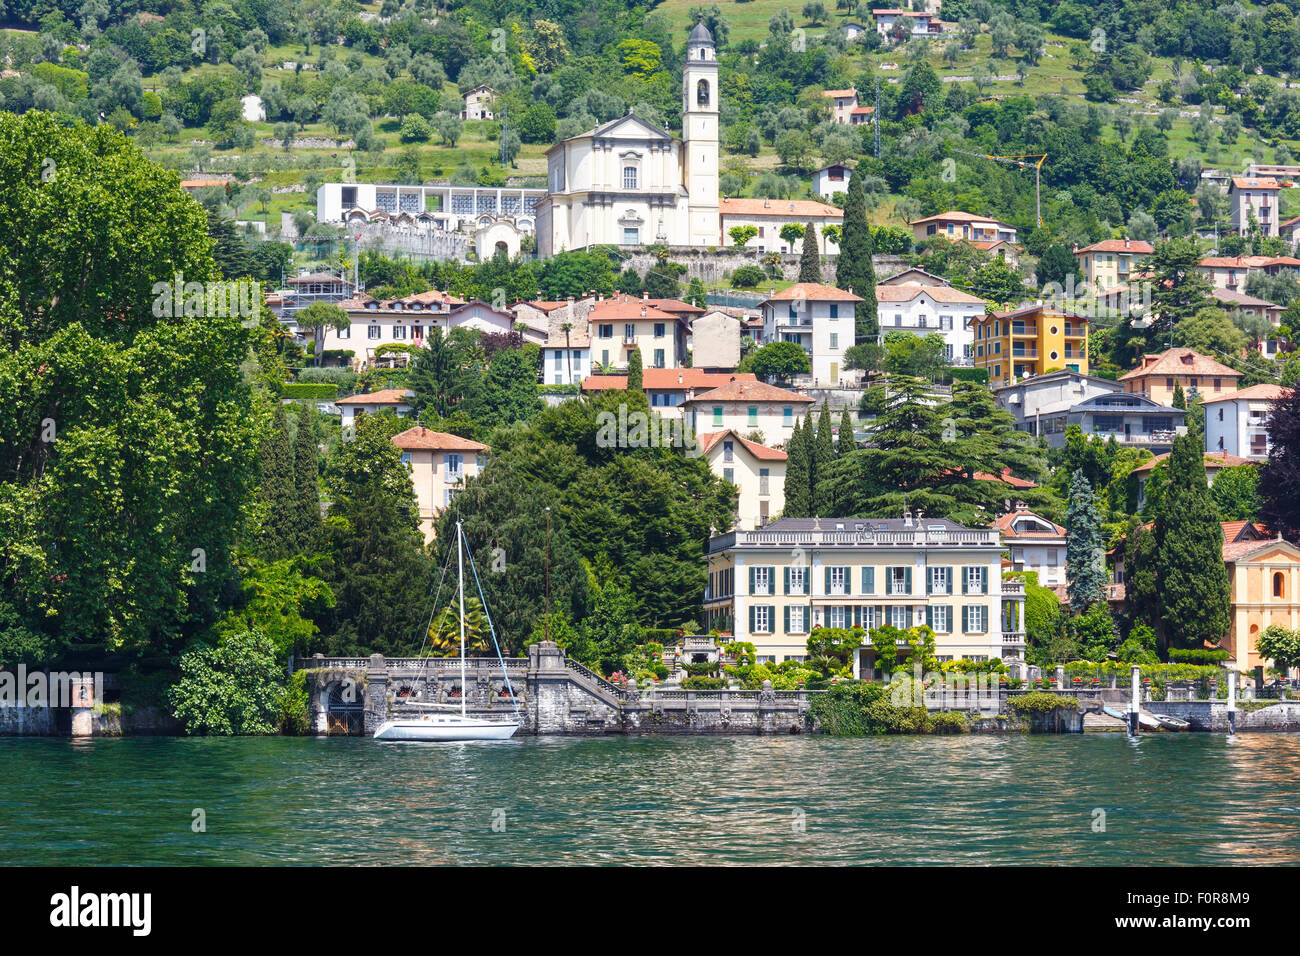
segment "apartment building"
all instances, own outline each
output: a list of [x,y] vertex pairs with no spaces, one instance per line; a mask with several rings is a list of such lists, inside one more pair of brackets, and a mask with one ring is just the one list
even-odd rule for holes
[[434,538],[433,524],[438,514],[451,503],[452,498],[464,485],[466,479],[478,475],[485,461],[488,446],[462,437],[417,426],[393,436],[392,441],[401,451],[401,458],[409,468],[418,509],[420,529],[427,543]]
[[1005,386],[1024,378],[1063,369],[1087,375],[1089,320],[1083,316],[1040,304],[1005,313],[988,313],[974,318],[974,366],[988,369],[991,387]]
[[1209,280],[1214,288],[1243,292],[1251,275],[1257,273],[1273,276],[1290,275],[1294,278],[1300,278],[1300,259],[1289,256],[1239,256],[1233,257],[1211,256],[1200,260],[1197,267]]
[[1109,290],[1128,281],[1138,262],[1154,252],[1154,247],[1146,241],[1123,238],[1106,240],[1081,248],[1076,245],[1073,253],[1079,263],[1089,289],[1095,292]]
[[1157,355],[1143,355],[1139,367],[1120,376],[1119,380],[1127,393],[1143,395],[1164,406],[1172,406],[1177,387],[1181,386],[1186,399],[1190,402],[1193,393],[1208,399],[1236,392],[1241,373],[1215,360],[1186,348],[1173,348]]
[[[1044,418],[1067,412],[1077,404],[1097,395],[1110,394],[1122,391],[1124,387],[1113,381],[1087,375],[1067,369],[1062,369],[995,388],[994,392],[998,407],[1012,414],[1016,421],[1016,428],[1035,436],[1046,434],[1041,424]],[[1064,443],[1063,433],[1059,440]]]
[[972,365],[974,357],[974,320],[985,313],[987,301],[944,284],[934,285],[918,281],[901,283],[881,284],[876,287],[878,307],[879,342],[883,344],[886,332],[901,331],[917,335],[939,334],[944,340],[946,360],[955,365]]
[[1281,186],[1277,180],[1271,177],[1235,177],[1230,181],[1228,192],[1231,226],[1234,232],[1243,236],[1249,234],[1251,218],[1257,221],[1262,235],[1278,236],[1278,199]]
[[760,302],[764,323],[764,342],[795,342],[803,347],[809,358],[814,384],[835,387],[845,380],[857,381],[861,373],[844,371],[845,352],[854,345],[856,304],[863,299],[849,291],[815,283],[798,283]]
[[[707,548],[708,576],[703,610],[706,628],[733,633],[736,640],[753,642],[760,661],[802,660],[812,628],[860,626],[869,631],[887,624],[903,630],[924,624],[933,630],[940,659],[1001,659],[1016,667],[1023,664],[1025,641],[1023,630],[1023,584],[1001,579],[1002,538],[997,529],[970,529],[948,520],[908,516],[898,519],[781,519],[755,531],[738,530],[710,538]],[[868,643],[853,659],[855,676],[879,677],[875,649]]]
[[998,518],[994,525],[1002,535],[1015,571],[1036,573],[1038,585],[1051,588],[1066,585],[1066,529],[1029,510],[1023,502],[1017,502],[1013,511]]
[[730,248],[737,248],[729,230],[737,226],[754,226],[758,234],[747,242],[745,248],[760,252],[800,253],[802,249],[802,238],[790,243],[780,237],[781,229],[788,224],[803,226],[812,223],[817,230],[818,250],[820,255],[833,255],[838,253],[838,245],[825,235],[825,225],[843,226],[843,211],[835,206],[813,200],[791,200],[762,198],[722,197],[719,201],[721,231],[720,244]]
[[689,315],[657,307],[649,299],[620,295],[607,299],[598,300],[586,315],[590,328],[592,364],[606,370],[613,368],[626,369],[633,349],[640,350],[643,368],[676,369],[686,365],[686,346],[689,329]]
[[1205,439],[1206,451],[1221,452],[1262,462],[1268,458],[1272,445],[1266,422],[1274,402],[1291,397],[1291,389],[1271,384],[1259,384],[1225,395],[1202,399],[1205,413]]
[[701,453],[708,462],[712,471],[737,488],[738,497],[734,528],[744,530],[753,530],[764,526],[784,509],[784,485],[787,457],[786,452],[751,441],[731,429],[720,432],[701,434],[697,436]]

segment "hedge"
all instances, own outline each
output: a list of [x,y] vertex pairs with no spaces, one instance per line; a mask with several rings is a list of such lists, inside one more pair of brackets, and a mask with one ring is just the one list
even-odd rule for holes
[[332,401],[338,397],[338,385],[334,383],[296,383],[286,383],[282,392],[284,398],[309,400],[325,400]]
[[953,367],[949,370],[953,380],[957,380],[982,384],[987,384],[989,381],[989,371],[987,368],[965,367]]

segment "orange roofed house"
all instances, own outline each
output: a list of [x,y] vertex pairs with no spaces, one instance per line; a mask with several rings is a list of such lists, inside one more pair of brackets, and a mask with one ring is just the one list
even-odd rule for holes
[[1189,402],[1193,391],[1206,399],[1236,392],[1241,373],[1213,359],[1186,348],[1172,348],[1158,355],[1143,355],[1138,368],[1126,373],[1119,378],[1128,393],[1141,394],[1164,406],[1172,406],[1176,387],[1180,385]]
[[734,380],[717,388],[697,394],[684,402],[684,419],[694,434],[734,430],[748,437],[757,433],[761,435],[761,443],[770,446],[784,446],[791,436],[794,427],[807,412],[813,401],[808,396],[757,381]]
[[434,538],[433,525],[438,514],[450,503],[452,498],[464,485],[466,478],[478,475],[484,463],[483,459],[490,448],[486,445],[448,433],[436,432],[417,426],[393,436],[392,441],[401,451],[401,458],[409,467],[419,514],[419,527],[427,543]]
[[752,530],[761,527],[784,510],[784,486],[787,458],[786,452],[751,441],[732,429],[698,435],[699,447],[714,473],[737,487],[738,493],[735,527],[741,530]]

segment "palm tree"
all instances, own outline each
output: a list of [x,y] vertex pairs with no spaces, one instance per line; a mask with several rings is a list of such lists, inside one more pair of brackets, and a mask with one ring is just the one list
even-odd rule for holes
[[[429,630],[429,656],[452,657],[460,654],[460,632],[458,604],[454,602],[445,607]],[[488,629],[485,615],[481,604],[476,597],[467,597],[465,601],[465,646],[467,656],[486,655],[489,651],[485,635]]]
[[566,364],[568,368],[568,372],[569,384],[572,384],[572,368],[570,342],[570,333],[574,326],[571,321],[566,321],[561,326],[566,338]]

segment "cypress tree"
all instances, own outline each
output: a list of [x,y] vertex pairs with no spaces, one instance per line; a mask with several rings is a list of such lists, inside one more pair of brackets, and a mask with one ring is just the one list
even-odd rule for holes
[[1155,526],[1158,549],[1157,568],[1164,635],[1170,646],[1196,648],[1204,641],[1218,642],[1229,629],[1229,584],[1222,553],[1223,535],[1217,511],[1209,495],[1200,434],[1193,432],[1175,439],[1169,462],[1169,479],[1157,511]]
[[1272,443],[1268,459],[1261,469],[1258,485],[1258,491],[1262,504],[1259,514],[1260,520],[1270,529],[1293,541],[1300,533],[1300,389],[1296,389],[1290,395],[1276,400],[1265,422]]
[[806,226],[802,244],[799,277],[799,282],[820,284],[822,280],[818,248],[816,226],[810,221]]
[[837,260],[836,287],[851,291],[863,299],[855,306],[855,344],[874,341],[878,332],[878,310],[876,296],[876,277],[872,258],[874,247],[866,212],[864,174],[859,170],[853,170],[847,190],[839,255]]
[[798,423],[792,430],[792,436],[786,446],[787,462],[784,483],[784,502],[783,517],[807,517],[809,512],[809,490],[810,480],[808,451],[802,426]]
[[316,441],[312,426],[306,414],[300,417],[293,445],[294,463],[294,500],[293,517],[295,550],[301,553],[309,553],[315,550],[322,523],[320,509],[319,478]]
[[1180,381],[1176,381],[1172,401],[1172,407],[1180,409],[1187,409],[1187,405],[1185,395]]
[[849,408],[847,406],[842,412],[836,451],[838,457],[843,457],[856,448],[853,423]]
[[1092,487],[1081,469],[1076,469],[1071,478],[1066,521],[1067,533],[1067,570],[1069,602],[1073,613],[1080,614],[1105,597],[1105,579],[1100,518],[1095,503]]
[[812,480],[810,491],[814,517],[830,513],[831,492],[828,481],[835,456],[835,449],[832,431],[832,422],[828,402],[824,401],[819,417],[812,461]]
[[640,349],[635,347],[629,359],[628,368],[627,387],[629,391],[643,391],[643,361]]
[[259,452],[261,475],[259,495],[263,515],[258,549],[262,556],[272,560],[291,554],[296,537],[294,512],[296,503],[294,466],[286,413],[283,405],[277,405],[270,428],[263,438]]

